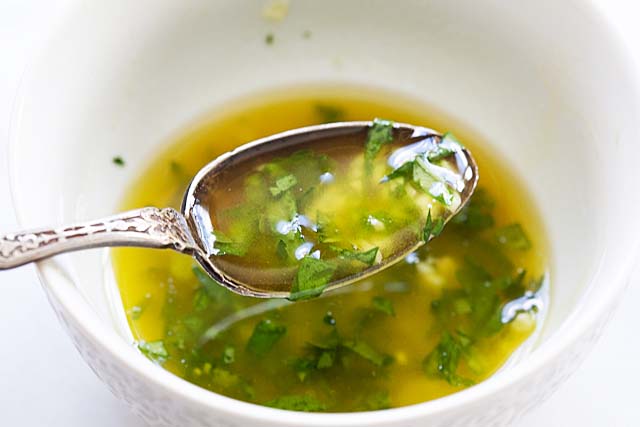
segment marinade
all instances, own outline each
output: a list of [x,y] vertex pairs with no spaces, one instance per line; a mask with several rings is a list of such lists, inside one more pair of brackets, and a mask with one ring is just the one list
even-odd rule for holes
[[[212,391],[257,404],[298,411],[338,412],[386,409],[435,399],[467,388],[493,375],[534,332],[543,320],[548,258],[544,231],[524,187],[502,164],[488,143],[451,118],[410,98],[387,92],[353,87],[308,87],[261,94],[241,100],[223,112],[215,112],[173,142],[149,165],[137,165],[127,162],[126,167],[141,167],[142,175],[129,187],[122,208],[134,208],[147,205],[178,207],[190,178],[211,159],[241,144],[285,130],[330,121],[371,120],[376,117],[451,131],[472,151],[480,168],[480,184],[470,202],[453,218],[438,237],[391,268],[352,285],[303,301],[253,299],[236,295],[214,283],[189,257],[174,253],[128,248],[113,250],[114,270],[133,336],[142,354],[184,379]],[[358,254],[380,245],[358,243]],[[380,201],[380,216],[393,207]],[[276,193],[289,185],[284,181],[273,186]],[[270,251],[270,256],[278,257],[278,244]]]

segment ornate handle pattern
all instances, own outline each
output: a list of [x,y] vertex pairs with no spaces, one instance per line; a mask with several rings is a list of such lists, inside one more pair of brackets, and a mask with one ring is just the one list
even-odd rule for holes
[[129,246],[159,248],[170,248],[183,253],[193,254],[198,248],[182,215],[174,209],[168,208],[162,210],[150,207],[127,212],[100,220],[50,229],[44,229],[13,233],[0,236],[0,270],[16,267],[66,252],[99,247],[118,246]]

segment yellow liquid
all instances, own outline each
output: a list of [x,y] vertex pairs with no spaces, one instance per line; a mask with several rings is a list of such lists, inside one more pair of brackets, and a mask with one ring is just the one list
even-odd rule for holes
[[[346,292],[329,293],[321,298],[263,311],[256,306],[266,302],[223,293],[220,303],[210,303],[202,313],[194,310],[194,295],[201,286],[192,272],[193,261],[188,257],[171,252],[139,249],[119,249],[113,251],[116,276],[134,337],[148,342],[163,340],[169,355],[163,366],[181,377],[216,392],[260,404],[271,404],[281,396],[304,395],[322,403],[323,407],[312,409],[334,412],[378,409],[408,405],[438,398],[463,389],[467,383],[454,385],[440,377],[425,373],[423,362],[438,343],[444,328],[451,331],[469,324],[455,319],[445,326],[438,322],[432,306],[433,301],[461,287],[455,273],[469,256],[493,273],[501,269],[486,243],[497,228],[518,222],[526,232],[532,249],[504,251],[514,270],[525,269],[528,279],[541,277],[547,267],[547,249],[541,225],[523,187],[502,165],[499,159],[479,137],[444,115],[414,100],[369,88],[345,87],[339,88],[309,87],[287,89],[246,98],[211,114],[174,141],[163,154],[159,155],[131,186],[121,207],[127,209],[151,205],[178,207],[189,179],[203,166],[222,153],[244,143],[289,129],[320,123],[325,119],[317,106],[329,106],[341,112],[340,120],[370,120],[377,117],[424,126],[441,131],[451,130],[474,155],[480,168],[480,185],[494,200],[494,227],[479,233],[467,235],[448,226],[443,234],[418,253],[419,263],[401,265],[347,288]],[[534,330],[536,325],[534,313],[525,313],[493,334],[473,341],[471,363],[462,357],[456,374],[476,383],[493,374]],[[340,349],[331,367],[304,373],[296,367],[296,359],[308,357],[308,343],[332,329],[322,321],[328,311],[332,313],[341,336],[360,340],[393,360],[389,365],[379,366],[355,352]],[[258,358],[247,353],[246,345],[256,324],[265,318],[286,326],[286,332],[265,355]],[[197,341],[203,332],[235,312],[242,312],[250,306],[260,313],[239,320],[202,346]],[[373,297],[384,297],[392,303],[395,316],[371,309]],[[235,350],[233,363],[223,361],[223,350],[230,345]]]

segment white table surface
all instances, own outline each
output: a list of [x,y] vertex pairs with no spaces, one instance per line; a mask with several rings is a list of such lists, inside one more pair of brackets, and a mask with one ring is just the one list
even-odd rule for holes
[[[144,423],[128,412],[127,408],[113,397],[81,359],[55,317],[47,301],[32,267],[25,267],[18,270],[0,273],[0,338],[0,426],[46,427],[104,426],[143,427]],[[521,421],[517,427],[543,426],[548,427],[572,426],[599,427],[640,426],[640,411],[638,407],[637,385],[640,381],[640,342],[636,328],[640,323],[640,286],[634,286],[627,294],[604,336],[579,370],[552,398]],[[0,0],[0,231],[9,231],[17,227],[13,213],[8,185],[6,150],[9,118],[17,86],[26,62],[46,35],[48,26],[62,14],[72,0]],[[616,25],[640,63],[640,2],[636,0],[593,0]]]

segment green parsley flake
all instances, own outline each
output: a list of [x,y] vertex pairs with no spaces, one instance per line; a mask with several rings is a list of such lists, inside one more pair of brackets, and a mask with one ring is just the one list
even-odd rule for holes
[[265,37],[265,42],[267,45],[271,45],[274,43],[275,39],[275,37],[273,33],[268,33]]
[[320,412],[326,410],[326,405],[320,401],[313,397],[305,394],[306,395],[287,395],[279,397],[266,403],[266,405],[275,408],[294,411],[311,412]]
[[393,122],[387,120],[375,118],[368,132],[365,144],[365,159],[370,164],[380,151],[383,145],[391,143],[393,140]]
[[501,244],[510,249],[521,250],[525,251],[531,249],[531,243],[529,239],[520,224],[515,223],[500,228],[496,230],[496,239],[499,244]]
[[293,301],[298,300],[311,298],[319,296],[324,290],[330,281],[334,273],[337,268],[334,264],[314,258],[310,256],[305,256],[301,261],[297,272],[293,282],[289,299]]
[[263,356],[268,353],[277,342],[286,334],[287,328],[283,325],[279,324],[268,319],[264,319],[256,325],[250,338],[247,344],[247,350],[257,356]]
[[440,377],[444,379],[451,385],[456,387],[473,385],[473,381],[469,380],[458,375],[457,370],[462,356],[465,349],[461,342],[448,332],[444,332],[440,341],[436,347],[423,361],[423,369],[428,376]]
[[435,220],[436,221],[432,220],[431,211],[429,209],[425,224],[423,230],[423,239],[426,243],[432,238],[434,238],[440,235],[444,228],[444,218],[440,217]]
[[390,316],[395,316],[395,311],[392,302],[388,299],[381,296],[377,296],[372,299],[372,304],[375,309]]
[[342,346],[350,350],[379,367],[389,365],[393,360],[390,356],[386,355],[380,353],[365,342],[360,340],[355,340],[353,341],[346,341],[341,343]]
[[117,165],[115,166],[123,167],[125,166],[125,162],[123,158],[121,156],[117,156],[112,159],[113,164]]
[[326,104],[316,104],[315,107],[315,112],[320,118],[323,123],[328,123],[344,121],[346,116],[346,114],[344,110],[338,107]]
[[137,345],[139,350],[148,358],[158,364],[162,364],[168,359],[169,355],[166,349],[162,340],[149,342],[143,341],[139,341]]
[[289,175],[284,176],[277,179],[274,186],[270,187],[271,194],[275,197],[293,188],[298,182],[294,175],[289,174]]
[[358,261],[363,263],[369,266],[373,265],[376,259],[379,249],[377,246],[364,252],[340,248],[336,246],[330,245],[331,249],[338,254],[340,258],[345,259],[350,259]]

